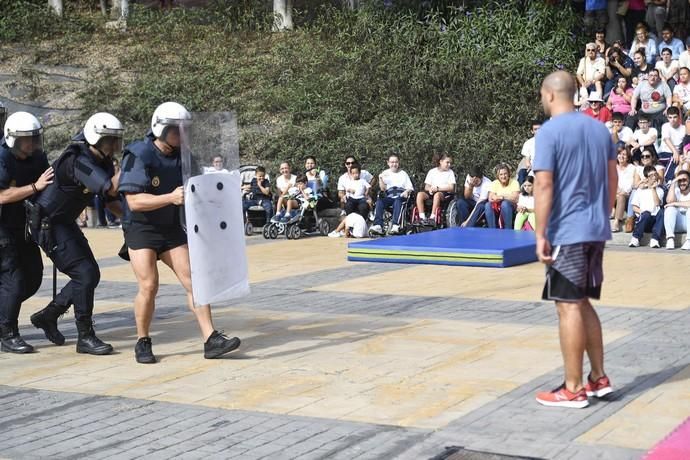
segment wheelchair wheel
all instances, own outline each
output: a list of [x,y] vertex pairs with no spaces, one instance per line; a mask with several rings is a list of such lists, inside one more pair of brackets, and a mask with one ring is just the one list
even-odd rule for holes
[[269,231],[269,238],[272,239],[276,239],[278,235],[279,231],[277,226],[275,225],[271,225]]
[[300,238],[301,238],[302,234],[303,234],[302,229],[298,226],[300,225],[294,225],[292,229],[292,239],[296,240]]
[[251,236],[253,233],[253,227],[251,223],[252,222],[247,221],[244,226],[244,232],[246,236]]
[[458,221],[458,216],[456,204],[457,199],[451,200],[446,209],[445,216],[445,225],[447,228],[458,227],[460,226],[461,222]]
[[327,236],[330,231],[330,225],[329,223],[326,219],[320,218],[317,221],[317,228],[321,236]]

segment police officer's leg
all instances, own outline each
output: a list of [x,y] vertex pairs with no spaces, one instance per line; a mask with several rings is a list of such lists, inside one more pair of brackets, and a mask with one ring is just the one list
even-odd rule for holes
[[101,341],[95,334],[92,320],[95,289],[100,280],[100,270],[86,239],[76,225],[60,229],[55,234],[56,249],[52,255],[52,259],[58,270],[67,275],[71,279],[66,287],[67,292],[71,291],[78,334],[78,339],[76,349],[78,353],[85,353],[97,355],[110,354],[113,350],[112,346]]
[[191,275],[188,245],[178,246],[160,254],[160,258],[165,264],[169,266],[187,292],[187,300],[188,306],[195,315],[201,330],[202,336],[205,340],[204,349],[204,357],[209,359],[218,357],[239,347],[240,343],[240,339],[236,337],[229,338],[214,329],[211,312],[210,305],[194,306],[192,291]]
[[24,282],[23,274],[19,264],[19,259],[16,245],[8,238],[3,238],[0,248],[0,349],[7,352],[20,353],[29,353],[34,351],[33,347],[25,342],[18,333],[18,319]]
[[156,363],[156,358],[152,351],[152,345],[149,333],[155,307],[155,299],[159,285],[159,274],[157,268],[157,255],[155,250],[148,248],[134,250],[130,248],[128,252],[131,265],[138,282],[138,291],[134,301],[135,319],[138,339],[135,348],[135,358],[137,362],[145,364]]
[[39,248],[36,244],[31,241],[26,241],[23,237],[19,246],[21,249],[20,263],[21,269],[24,275],[24,283],[22,295],[22,303],[35,294],[42,284],[44,267]]

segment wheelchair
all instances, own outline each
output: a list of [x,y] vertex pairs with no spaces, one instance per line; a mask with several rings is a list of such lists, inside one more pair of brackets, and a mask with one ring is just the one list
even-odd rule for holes
[[[418,233],[456,226],[459,226],[456,204],[456,197],[454,192],[446,195],[442,200],[440,210],[435,217],[435,219],[425,223],[421,222],[416,204],[412,207],[410,219],[411,224],[409,230],[405,233]],[[424,201],[425,212],[431,211],[433,202],[432,197]]]
[[[415,197],[414,193],[412,193],[406,197],[402,199],[402,203],[400,215],[397,222],[393,222],[393,212],[392,207],[387,206],[383,214],[383,219],[382,232],[380,233],[372,232],[371,228],[369,229],[368,234],[370,238],[376,238],[398,234],[404,234],[410,229],[410,223],[411,209],[415,202]],[[387,192],[400,195],[404,190],[394,190],[392,189]],[[392,226],[397,224],[399,228],[397,233],[391,233]],[[386,192],[382,191],[379,194],[379,198],[383,198],[387,196]]]

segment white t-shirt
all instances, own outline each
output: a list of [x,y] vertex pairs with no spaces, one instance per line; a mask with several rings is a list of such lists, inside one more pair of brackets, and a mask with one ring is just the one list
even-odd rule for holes
[[[350,179],[350,175],[346,172],[339,177],[337,185],[337,191],[346,191],[346,181]],[[360,170],[360,179],[370,183],[373,178],[372,174],[365,170]]]
[[635,130],[633,134],[634,139],[641,145],[650,145],[656,142],[658,138],[658,131],[654,128],[650,128],[646,134],[640,129]]
[[521,155],[526,158],[529,158],[530,162],[534,162],[535,148],[535,137],[531,137],[526,141],[524,143],[521,151]]
[[413,190],[414,188],[412,184],[408,174],[403,170],[399,170],[395,173],[388,169],[381,173],[381,178],[387,189],[396,188],[402,188],[406,190]]
[[[626,144],[629,144],[630,142],[633,138],[633,133],[632,129],[624,125],[618,133],[619,142],[620,140]],[[609,132],[613,135],[613,131],[612,127],[609,127]]]
[[[676,184],[675,189],[675,193],[676,201],[679,202],[685,202],[690,201],[690,189],[689,189],[687,194],[685,194],[685,195],[681,193],[679,188]],[[682,207],[677,207],[677,210],[682,214],[686,214],[688,208]]]
[[635,166],[629,163],[624,170],[617,169],[618,175],[618,189],[626,193],[630,194],[631,193],[634,182]]
[[204,167],[203,172],[205,174],[224,173],[230,174],[230,171],[224,168],[223,168],[219,170],[212,166],[210,167]]
[[[472,193],[473,197],[472,197],[475,202],[482,201],[488,199],[488,195],[489,191],[492,181],[483,175],[482,180],[480,185],[476,187],[473,187]],[[465,180],[464,187],[466,188],[471,186],[471,179],[470,175],[467,175]]]
[[354,212],[347,215],[345,219],[345,225],[349,228],[351,236],[358,238],[362,238],[367,236],[367,225],[365,220],[359,213]]
[[438,167],[431,169],[427,174],[424,183],[433,186],[440,187],[448,185],[455,185],[456,181],[454,172],[450,169],[446,171],[442,171]]
[[655,67],[658,70],[661,77],[664,81],[668,80],[676,75],[679,69],[677,61],[672,61],[668,68],[663,61],[657,61]]
[[524,207],[528,209],[529,210],[534,210],[534,196],[524,195],[521,193],[519,197],[517,207]]
[[[685,110],[690,110],[690,84],[677,83],[673,90],[673,95],[676,95],[681,101]],[[683,55],[688,54],[686,50]]]
[[294,186],[296,181],[296,177],[293,173],[288,181],[283,175],[278,176],[276,180],[276,185],[279,192],[281,192],[285,189]]
[[[643,170],[644,170],[644,166],[640,165],[635,165],[634,167],[636,172],[640,179],[644,179],[644,175]],[[658,164],[654,166],[656,170],[659,175],[659,177],[663,178],[665,174],[665,169],[663,165]]]
[[661,144],[659,148],[659,152],[666,152],[670,153],[671,150],[666,143],[665,139],[670,139],[671,143],[678,148],[680,147],[684,139],[686,132],[685,126],[681,123],[677,128],[673,128],[669,122],[662,124],[661,135],[662,139]]
[[606,65],[604,59],[600,57],[595,58],[593,62],[587,57],[583,57],[585,58],[581,58],[577,70],[577,74],[583,77],[584,81],[589,81],[593,80],[596,73],[604,74]]
[[631,205],[639,207],[639,213],[650,212],[653,217],[660,211],[660,206],[654,203],[653,193],[657,193],[661,204],[663,201],[663,188],[657,187],[654,189],[638,189],[634,195]]
[[370,188],[370,184],[366,181],[360,178],[356,180],[353,179],[348,176],[347,181],[344,182],[345,187],[346,197],[356,199],[361,199],[366,197],[367,190]]

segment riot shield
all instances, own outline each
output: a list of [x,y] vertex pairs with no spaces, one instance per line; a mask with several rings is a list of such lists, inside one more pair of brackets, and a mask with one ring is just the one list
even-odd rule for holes
[[[180,126],[182,163],[185,195],[184,214],[188,238],[194,303],[200,305],[221,302],[248,294],[249,290],[247,261],[245,247],[240,175],[239,170],[239,153],[236,117],[232,112],[214,113],[193,113],[191,125]],[[222,165],[213,161],[222,158]]]

